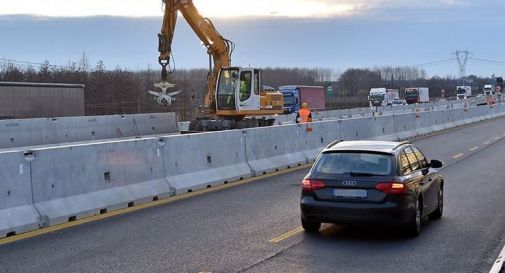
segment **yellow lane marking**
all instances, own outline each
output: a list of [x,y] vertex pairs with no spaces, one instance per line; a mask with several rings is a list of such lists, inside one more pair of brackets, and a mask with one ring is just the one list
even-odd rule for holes
[[298,227],[292,230],[282,234],[268,241],[268,242],[273,243],[278,243],[281,241],[291,237],[299,233],[303,232],[303,228],[302,227]]
[[479,147],[480,146],[476,146],[474,147],[469,149],[470,151],[474,151],[478,149]]
[[201,195],[226,189],[264,179],[281,175],[310,167],[313,164],[308,164],[286,169],[280,171],[246,179],[228,184],[224,184],[201,190],[162,199],[152,202],[141,204],[131,207],[108,212],[108,213],[98,215],[80,219],[74,221],[37,230],[5,238],[0,240],[0,245],[6,244],[21,240],[35,237],[61,230],[88,223],[93,222],[112,217],[129,213],[174,202],[187,199]]
[[454,159],[460,158],[460,157],[464,156],[464,153],[460,153],[452,157]]
[[482,144],[487,145],[491,143],[490,141],[487,141]]

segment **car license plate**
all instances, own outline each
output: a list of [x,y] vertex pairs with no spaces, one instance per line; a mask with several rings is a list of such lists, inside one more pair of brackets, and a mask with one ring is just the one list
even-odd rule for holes
[[333,194],[334,197],[353,198],[367,198],[367,191],[365,190],[345,189],[334,189]]

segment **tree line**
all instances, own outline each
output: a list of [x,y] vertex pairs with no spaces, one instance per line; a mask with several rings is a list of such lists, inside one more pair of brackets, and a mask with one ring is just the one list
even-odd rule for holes
[[[153,84],[160,80],[160,74],[158,69],[149,68],[139,71],[133,71],[117,67],[113,69],[106,68],[105,64],[101,61],[92,66],[84,54],[81,59],[64,67],[50,65],[47,61],[37,66],[11,63],[4,63],[0,65],[0,81],[21,82],[58,83],[85,84],[85,93],[86,115],[123,114],[161,112],[176,112],[180,120],[189,120],[195,117],[196,109],[202,105],[205,97],[208,71],[204,69],[181,69],[174,72],[170,77],[176,85],[176,89],[183,91],[172,105],[168,107],[157,105],[152,96],[148,94],[146,90],[154,90]],[[276,88],[283,85],[314,85],[333,86],[333,96],[327,99],[329,108],[347,108],[367,105],[367,96],[371,88],[382,87],[398,89],[402,91],[409,87],[429,87],[431,97],[441,97],[441,90],[445,90],[447,96],[455,96],[456,85],[462,85],[462,81],[454,77],[427,77],[426,72],[422,69],[410,67],[393,67],[351,68],[341,73],[327,68],[292,68],[271,67],[263,69],[263,84]],[[474,90],[481,90],[483,85],[493,83],[493,79],[471,76],[466,80],[473,86]]]

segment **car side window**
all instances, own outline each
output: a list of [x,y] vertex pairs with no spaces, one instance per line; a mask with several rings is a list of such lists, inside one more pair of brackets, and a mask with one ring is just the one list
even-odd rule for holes
[[417,171],[421,169],[421,165],[419,161],[418,161],[414,152],[411,148],[412,147],[407,147],[404,151],[406,154],[407,159],[410,165],[411,170],[413,171]]
[[420,163],[421,167],[421,169],[427,168],[428,167],[428,163],[426,158],[421,151],[417,148],[413,146],[411,146],[411,148],[413,151],[416,157]]
[[401,175],[406,175],[410,173],[411,171],[409,161],[408,161],[406,153],[403,150],[400,154],[399,159],[400,167],[400,171]]

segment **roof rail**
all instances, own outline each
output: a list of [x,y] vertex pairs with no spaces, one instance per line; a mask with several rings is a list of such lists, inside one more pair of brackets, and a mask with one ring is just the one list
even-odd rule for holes
[[409,141],[404,141],[400,143],[391,150],[395,150],[401,147],[402,146],[409,144],[413,144]]
[[326,148],[330,148],[344,141],[345,140],[337,140],[335,141],[334,141],[327,145]]

